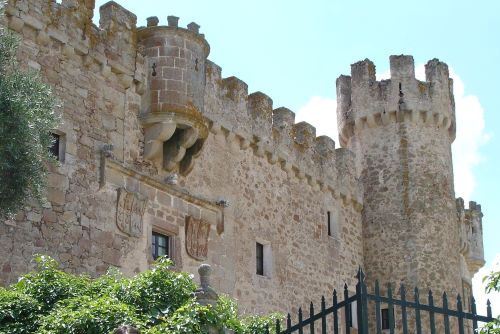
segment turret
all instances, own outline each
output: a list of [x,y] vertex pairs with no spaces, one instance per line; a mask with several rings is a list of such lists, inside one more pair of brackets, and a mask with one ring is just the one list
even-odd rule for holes
[[354,152],[356,169],[364,188],[363,202],[364,258],[368,281],[372,283],[377,279],[382,282],[402,283],[423,288],[431,287],[438,291],[459,291],[461,285],[459,241],[459,230],[456,216],[451,153],[451,146],[455,133],[454,103],[447,65],[435,59],[427,62],[425,83],[416,79],[413,57],[409,56],[390,56],[390,68],[391,76],[390,80],[376,81],[375,65],[368,59],[351,65],[351,76],[342,76],[337,79],[337,109],[340,144]]
[[485,263],[484,257],[483,236],[482,221],[483,213],[482,215],[481,205],[480,205],[473,201],[469,201],[469,209],[465,209],[465,221],[468,226],[470,226],[470,232],[468,241],[469,245],[467,254],[466,255],[466,259],[469,271],[473,274],[477,272]]
[[149,98],[144,106],[140,119],[145,130],[144,157],[167,171],[178,171],[182,174],[187,174],[191,169],[195,158],[200,151],[204,141],[208,135],[208,128],[202,115],[205,86],[205,65],[209,51],[209,45],[199,31],[200,26],[193,22],[185,29],[178,26],[178,18],[174,16],[168,16],[168,26],[158,26],[159,19],[151,16],[148,20],[148,26],[138,30],[139,43],[143,46],[148,68],[148,89]]

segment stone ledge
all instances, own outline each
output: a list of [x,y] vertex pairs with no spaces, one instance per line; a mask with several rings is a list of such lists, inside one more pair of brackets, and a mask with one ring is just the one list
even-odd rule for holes
[[[204,217],[216,217],[208,222],[214,225],[220,224],[223,219],[222,208],[216,204],[216,200],[211,200],[200,196],[194,195],[173,185],[167,184],[161,181],[137,171],[117,161],[110,157],[104,157],[101,162],[104,166],[101,166],[100,185],[101,190],[105,184],[110,183],[119,186],[125,186],[125,181],[127,177],[131,178],[135,181],[141,184],[145,184],[156,190],[161,191],[175,198],[179,198],[191,204],[198,206],[203,209],[212,212],[212,214],[206,213],[202,211],[200,214]],[[121,180],[111,175],[108,171],[113,171],[122,176]],[[143,187],[139,187],[138,191],[141,192]],[[148,194],[143,194],[149,197]]]

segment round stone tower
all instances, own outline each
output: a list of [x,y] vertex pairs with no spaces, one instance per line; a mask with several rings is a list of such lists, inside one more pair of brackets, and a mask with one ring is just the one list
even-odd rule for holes
[[364,265],[369,284],[379,279],[381,284],[390,283],[396,288],[402,283],[409,287],[432,288],[435,293],[457,293],[461,291],[459,229],[455,204],[451,150],[451,144],[455,137],[455,115],[451,81],[447,65],[436,59],[429,61],[426,66],[426,82],[415,80],[414,62],[412,56],[390,56],[391,80],[375,81],[375,67],[371,61],[365,60],[352,65],[351,76],[342,76],[337,79],[337,114],[341,145],[353,151],[356,155],[357,170],[364,187],[363,231],[364,245]]
[[146,159],[153,161],[157,166],[171,172],[176,171],[186,175],[192,168],[194,159],[200,151],[204,141],[209,133],[202,115],[204,102],[205,78],[205,64],[209,51],[209,45],[203,35],[199,34],[199,26],[194,22],[189,24],[187,29],[178,27],[178,17],[168,16],[168,26],[159,26],[157,17],[148,18],[148,26],[138,30],[138,39],[140,44],[144,49],[148,73],[147,92],[150,98],[143,107],[143,111],[140,118],[145,131],[144,155]]

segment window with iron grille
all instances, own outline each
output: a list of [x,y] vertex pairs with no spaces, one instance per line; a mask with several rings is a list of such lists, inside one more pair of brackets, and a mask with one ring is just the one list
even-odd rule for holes
[[257,242],[256,245],[256,271],[257,275],[264,275],[264,245]]
[[158,258],[158,257],[166,255],[167,257],[171,257],[170,250],[170,236],[161,234],[153,231],[152,236],[152,255],[154,259]]

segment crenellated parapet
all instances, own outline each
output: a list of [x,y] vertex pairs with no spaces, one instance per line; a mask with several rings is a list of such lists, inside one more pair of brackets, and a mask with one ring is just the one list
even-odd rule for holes
[[142,65],[144,61],[143,57],[137,51],[136,16],[113,1],[108,2],[100,8],[100,26],[98,27],[92,23],[93,12],[95,4],[95,0],[62,0],[61,4],[53,0],[46,1],[28,0],[9,0],[6,5],[5,12],[8,27],[15,32],[28,36],[34,36],[34,42],[52,52],[58,49],[63,61],[74,62],[85,67],[101,76],[104,80],[108,79],[118,83],[125,89],[134,88],[141,94],[143,77]]
[[297,178],[314,189],[319,191],[332,192],[334,196],[340,198],[349,203],[353,203],[358,211],[362,206],[362,188],[355,174],[355,169],[353,153],[344,149],[336,149],[334,140],[326,136],[317,136],[315,127],[306,122],[295,123],[295,114],[290,110],[284,107],[274,108],[272,98],[261,92],[248,93],[248,85],[236,77],[222,78],[220,67],[208,61],[206,69],[206,84],[204,117],[210,122],[210,131],[218,138],[223,138],[235,149],[251,149],[256,156],[266,160],[270,164],[277,165],[291,177]]
[[482,221],[483,216],[480,205],[473,201],[469,201],[469,208],[465,209],[463,198],[457,198],[456,202],[457,206],[457,216],[460,227],[460,239],[461,247],[460,252],[465,257],[469,271],[473,274],[477,272],[485,263],[484,258],[483,238]]
[[410,121],[437,126],[448,131],[451,139],[455,138],[455,115],[452,79],[449,78],[448,66],[436,59],[431,60],[425,65],[426,81],[420,81],[415,78],[415,70],[413,56],[390,56],[390,66],[391,78],[387,80],[377,81],[375,66],[370,60],[366,59],[351,65],[351,76],[340,76],[337,80],[337,116],[341,145],[345,146],[354,133],[366,127],[382,126],[394,122]]

